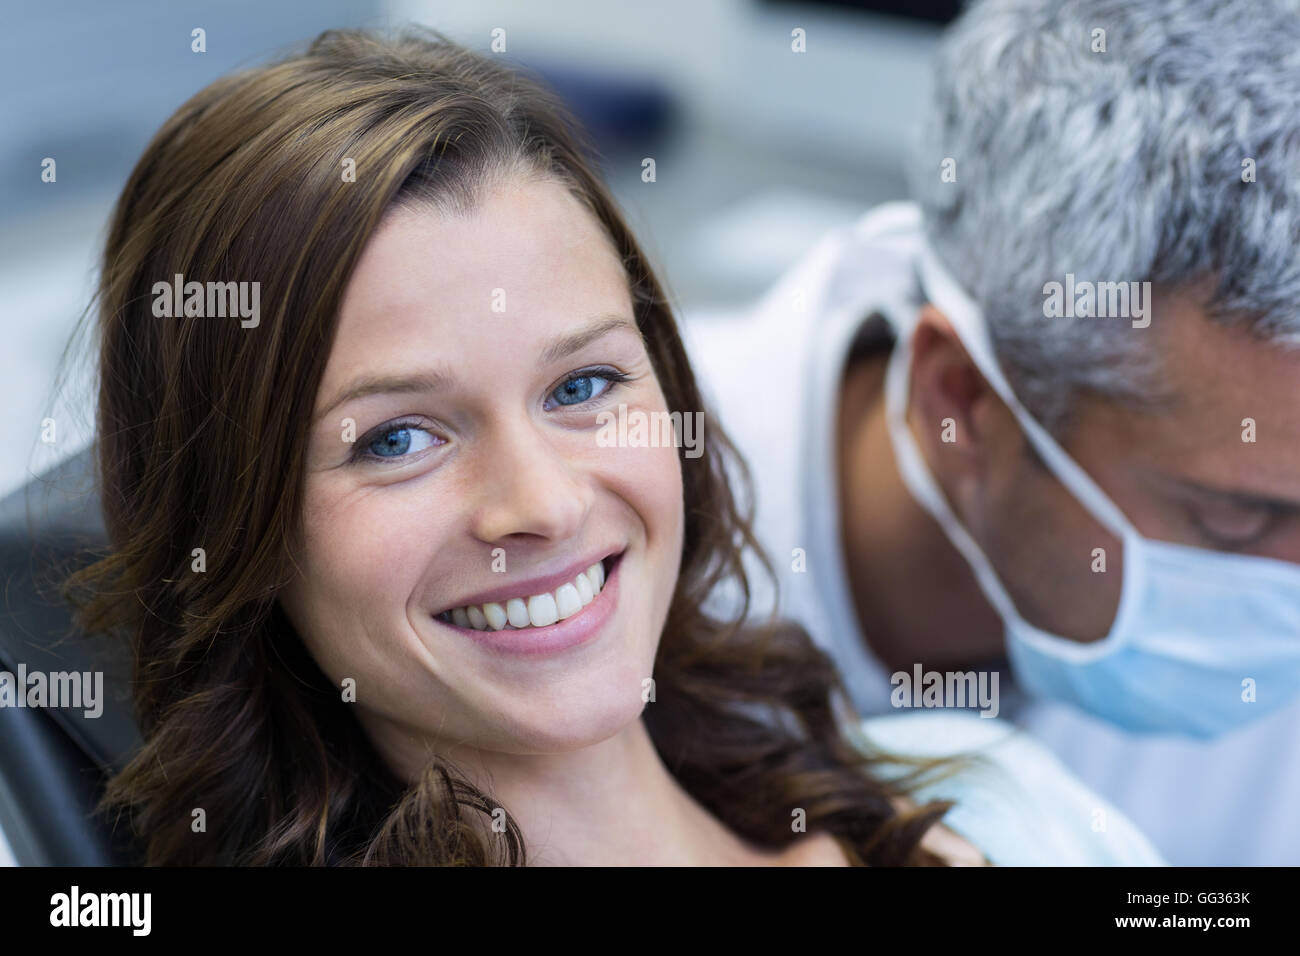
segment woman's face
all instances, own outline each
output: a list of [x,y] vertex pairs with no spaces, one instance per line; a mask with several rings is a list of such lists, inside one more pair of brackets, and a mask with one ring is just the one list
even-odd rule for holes
[[551,181],[512,181],[486,191],[469,213],[447,215],[428,209],[396,209],[373,236],[344,293],[337,334],[316,401],[309,445],[303,537],[296,555],[299,575],[281,597],[284,609],[324,672],[341,688],[352,677],[358,716],[388,762],[409,778],[435,753],[454,753],[463,748],[514,754],[558,753],[602,741],[637,719],[677,577],[683,538],[682,479],[674,447],[605,447],[597,414],[624,406],[632,418],[668,410],[636,327],[624,268],[598,222],[565,188]]

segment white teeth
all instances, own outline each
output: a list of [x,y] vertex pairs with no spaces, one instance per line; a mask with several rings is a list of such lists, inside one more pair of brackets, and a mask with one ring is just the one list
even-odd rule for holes
[[501,604],[495,602],[491,602],[483,605],[483,612],[489,626],[494,630],[501,630],[507,625],[508,619],[506,611]]
[[583,606],[578,590],[573,584],[565,584],[555,591],[555,601],[558,618],[562,620],[581,610]]
[[531,624],[537,627],[543,627],[554,623],[559,619],[555,596],[550,593],[545,593],[528,598],[528,611]]
[[576,576],[573,581],[563,584],[554,591],[523,598],[512,598],[504,602],[495,602],[456,608],[440,617],[462,628],[498,631],[507,628],[545,627],[576,614],[593,601],[603,588],[605,581],[604,566],[598,562]]
[[526,603],[522,599],[514,598],[508,601],[506,607],[507,615],[509,624],[516,628],[521,628],[530,626],[530,621]]
[[586,606],[594,599],[595,593],[591,585],[590,579],[584,571],[575,580],[575,584],[582,606]]

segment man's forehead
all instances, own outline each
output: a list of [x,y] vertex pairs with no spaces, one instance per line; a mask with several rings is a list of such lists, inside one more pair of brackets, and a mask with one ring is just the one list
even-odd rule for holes
[[1154,360],[1159,387],[1171,399],[1162,409],[1132,416],[1133,440],[1149,444],[1152,453],[1218,484],[1246,484],[1262,496],[1271,490],[1276,497],[1300,498],[1300,348],[1262,340],[1243,325],[1211,319],[1193,291],[1155,295],[1150,328],[1125,330],[1125,334],[1151,337],[1145,347]]
[[1237,408],[1272,412],[1271,417],[1288,416],[1292,423],[1300,423],[1300,346],[1267,341],[1253,333],[1245,323],[1212,319],[1203,306],[1187,292],[1155,293],[1152,324],[1148,329],[1127,329],[1125,334],[1152,337],[1145,347],[1154,354],[1160,381],[1188,414],[1215,418]]

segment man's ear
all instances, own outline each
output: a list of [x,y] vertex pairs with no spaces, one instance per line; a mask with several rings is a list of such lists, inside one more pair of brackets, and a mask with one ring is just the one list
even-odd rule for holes
[[966,523],[980,511],[991,470],[1009,452],[1019,453],[1024,439],[1015,418],[975,365],[947,318],[936,307],[927,303],[921,308],[913,337],[908,421],[932,471],[959,517]]

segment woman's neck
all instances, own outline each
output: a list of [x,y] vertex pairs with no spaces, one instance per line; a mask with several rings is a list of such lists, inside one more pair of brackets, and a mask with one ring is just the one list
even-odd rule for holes
[[503,806],[522,830],[530,865],[645,865],[680,866],[791,865],[832,862],[838,853],[840,865],[847,863],[829,836],[801,839],[781,850],[764,849],[737,836],[703,807],[675,779],[661,760],[640,718],[610,738],[579,750],[561,754],[521,755],[462,749],[447,752],[447,757],[469,781]]

